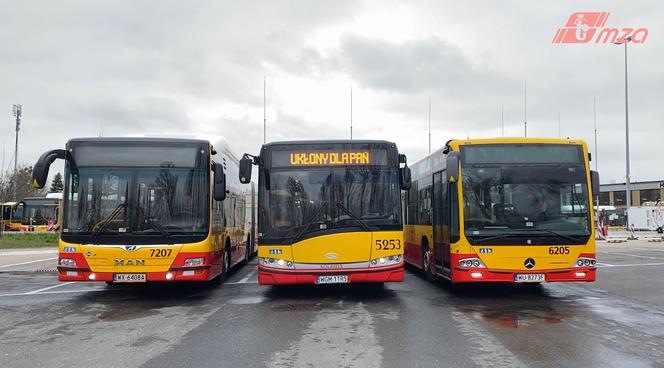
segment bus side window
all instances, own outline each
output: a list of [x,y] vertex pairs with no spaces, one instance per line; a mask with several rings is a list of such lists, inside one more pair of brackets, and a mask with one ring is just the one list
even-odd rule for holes
[[[448,190],[449,184],[446,180],[442,179],[441,178],[440,199],[442,230],[442,239],[443,243],[448,244],[450,243],[450,211]],[[441,177],[446,179],[446,172],[442,170]]]
[[458,189],[456,181],[455,183],[449,183],[448,189],[449,197],[448,195],[450,209],[449,213],[450,217],[449,221],[450,227],[450,243],[454,243],[460,240],[459,217],[459,212]]
[[428,186],[420,190],[419,191],[419,218],[418,224],[423,225],[431,225],[432,221],[431,220],[432,211],[431,213],[431,201],[432,187]]
[[418,184],[417,182],[413,182],[407,196],[408,197],[407,212],[408,224],[413,225],[418,223],[417,218],[417,207],[418,191],[417,193]]

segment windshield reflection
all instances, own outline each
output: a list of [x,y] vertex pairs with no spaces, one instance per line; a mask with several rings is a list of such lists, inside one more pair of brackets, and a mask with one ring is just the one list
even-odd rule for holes
[[131,233],[151,235],[164,233],[153,223],[155,222],[172,234],[207,233],[207,220],[208,216],[207,171],[198,169],[156,168],[127,169],[123,168],[110,169],[80,168],[70,173],[65,195],[65,213],[63,233],[73,234],[80,233],[94,233],[104,224],[101,232],[119,235]]
[[373,227],[382,228],[399,225],[400,219],[398,175],[396,171],[377,168],[348,169],[272,170],[269,174],[269,189],[261,188],[267,194],[259,196],[264,203],[261,204],[261,230],[264,238],[280,238],[289,237],[302,232],[347,227],[362,227],[362,223]]
[[513,167],[481,167],[465,166],[462,171],[465,227],[465,233],[469,238],[485,236],[493,236],[499,233],[518,234],[524,230],[539,231],[546,236],[552,236],[551,231],[573,236],[589,236],[590,230],[588,197],[585,173],[582,166],[574,167],[562,165],[533,165]]

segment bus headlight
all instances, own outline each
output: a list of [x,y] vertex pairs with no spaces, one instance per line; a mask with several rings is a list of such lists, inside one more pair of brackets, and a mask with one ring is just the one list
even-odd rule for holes
[[290,261],[285,260],[281,259],[267,258],[261,258],[263,257],[259,258],[259,264],[264,266],[277,268],[292,269],[294,268],[293,263]]
[[400,255],[394,255],[392,256],[381,257],[379,258],[373,259],[369,262],[369,266],[372,267],[378,267],[387,266],[400,263],[402,260],[402,256]]
[[466,268],[487,268],[479,258],[465,258],[467,259],[462,259],[458,261],[459,267]]
[[584,257],[579,257],[575,262],[573,267],[595,267],[596,263],[596,260],[592,258]]
[[63,258],[59,259],[59,265],[64,266],[71,267],[75,267],[76,265],[76,261],[73,259],[66,258]]
[[185,260],[184,265],[185,266],[187,267],[200,266],[204,264],[205,258],[201,257],[199,258],[189,258]]

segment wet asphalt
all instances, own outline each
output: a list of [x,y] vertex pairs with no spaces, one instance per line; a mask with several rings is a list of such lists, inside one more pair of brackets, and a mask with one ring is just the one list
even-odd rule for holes
[[597,282],[585,284],[501,285],[449,285],[445,283],[431,283],[414,270],[407,271],[405,282],[396,284],[311,287],[261,287],[256,284],[256,261],[236,270],[222,286],[182,284],[108,286],[102,283],[57,283],[50,261],[0,269],[0,367],[435,367],[651,367],[664,366],[664,243],[635,242],[598,245],[600,267]]

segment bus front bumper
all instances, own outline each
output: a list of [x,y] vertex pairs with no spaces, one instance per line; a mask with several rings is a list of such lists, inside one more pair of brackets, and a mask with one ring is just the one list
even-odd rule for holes
[[[132,275],[145,275],[145,282],[157,282],[162,281],[166,282],[179,281],[206,281],[210,280],[210,269],[206,268],[200,269],[182,270],[171,270],[164,272],[155,272],[131,273]],[[86,268],[71,268],[58,266],[58,281],[98,281],[115,282],[114,278],[115,272],[94,272]],[[123,272],[118,274],[129,274]]]
[[[162,281],[166,282],[177,281],[208,281],[219,274],[221,270],[220,265],[214,265],[209,262],[213,257],[212,253],[205,252],[201,253],[189,253],[183,252],[177,255],[170,267],[162,271],[144,271],[137,269],[132,270],[108,268],[101,272],[97,270],[92,269],[85,258],[82,253],[64,253],[60,252],[59,259],[65,258],[75,260],[77,265],[69,266],[57,265],[58,281],[99,281],[124,283],[139,282],[157,282]],[[207,262],[199,266],[183,267],[184,260],[193,257],[205,257]],[[115,275],[135,275],[130,278],[124,278],[124,280],[118,280]]]
[[347,283],[371,283],[394,282],[402,282],[404,279],[404,265],[402,261],[401,263],[396,265],[377,268],[368,268],[340,270],[288,270],[271,268],[259,265],[258,270],[258,281],[259,285],[309,284],[319,284],[319,276],[347,276]]
[[483,268],[477,268],[465,269],[457,267],[452,271],[452,282],[457,283],[480,282],[500,282],[513,283],[517,282],[517,275],[544,275],[544,280],[535,282],[593,282],[596,278],[596,267],[585,267],[554,270],[523,271],[503,270],[494,270]]

